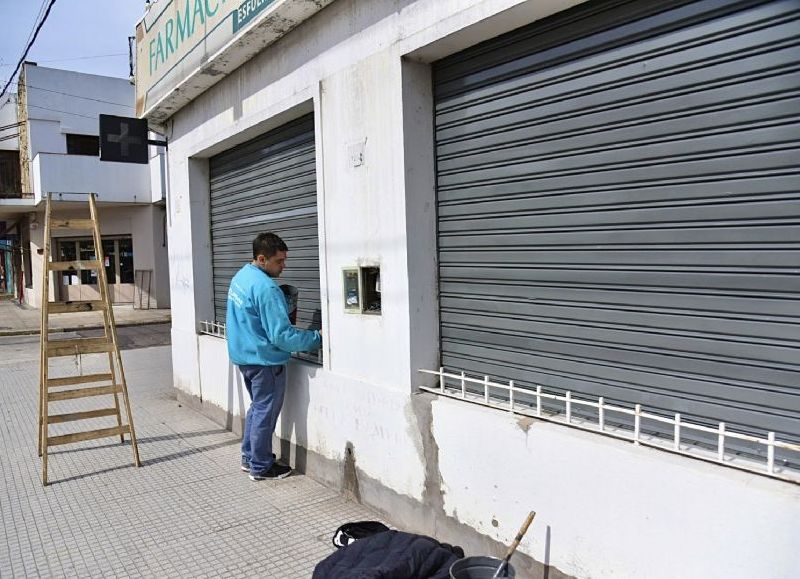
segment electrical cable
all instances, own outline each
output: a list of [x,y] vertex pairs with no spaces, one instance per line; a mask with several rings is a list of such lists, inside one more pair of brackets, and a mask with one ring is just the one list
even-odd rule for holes
[[98,116],[93,116],[85,115],[77,113],[44,107],[36,105],[26,105],[30,108],[36,108],[64,114],[72,115],[87,118],[96,120]]
[[[49,59],[41,60],[37,59],[36,63],[64,62],[69,61],[94,59],[115,57],[116,56],[126,56],[128,53],[108,53],[110,54],[96,55],[90,55],[66,58],[56,59]],[[14,65],[8,64],[9,65],[0,64],[0,67],[9,67]]]
[[28,43],[15,69],[10,76],[7,82],[0,93],[0,101],[1,101],[13,79],[19,70],[33,45],[42,27],[46,21],[54,4],[55,4],[56,0],[50,0],[46,10],[42,18],[36,27],[33,36]]
[[[26,83],[24,88],[38,90],[58,94],[65,96],[97,102],[105,104],[132,108],[134,104],[125,104],[88,97],[64,92],[35,86]],[[15,82],[11,84],[19,85],[19,83]]]
[[7,125],[1,126],[0,127],[0,131],[6,130],[17,127],[23,124],[22,120],[21,122],[12,123]]

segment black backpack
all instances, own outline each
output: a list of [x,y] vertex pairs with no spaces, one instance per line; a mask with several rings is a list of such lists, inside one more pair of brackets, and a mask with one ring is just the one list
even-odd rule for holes
[[361,521],[347,523],[339,527],[334,534],[332,541],[334,546],[338,548],[342,548],[358,540],[381,532],[388,531],[389,527],[378,521]]

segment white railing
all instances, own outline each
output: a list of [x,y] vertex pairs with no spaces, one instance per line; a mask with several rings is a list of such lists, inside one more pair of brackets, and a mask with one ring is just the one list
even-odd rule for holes
[[[792,482],[800,483],[800,471],[776,464],[775,450],[780,449],[798,454],[800,460],[800,445],[777,440],[774,432],[769,432],[765,438],[729,430],[725,422],[720,422],[716,428],[684,421],[678,412],[673,416],[665,416],[644,411],[638,403],[632,409],[609,404],[601,397],[594,401],[577,398],[569,390],[562,395],[544,392],[539,385],[535,389],[515,387],[513,379],[507,383],[493,382],[488,375],[481,378],[468,377],[463,371],[457,374],[445,372],[444,368],[436,370],[419,369],[421,373],[438,376],[439,387],[421,386],[421,390],[518,414],[537,418],[630,441],[637,445],[644,445]],[[766,447],[767,455],[765,463],[749,457],[726,452],[726,442],[729,438],[758,444]],[[673,433],[671,440],[644,433],[641,427],[643,419],[671,425]],[[715,450],[709,450],[698,442],[685,438],[684,434],[686,430],[714,434],[717,440]],[[618,424],[610,425],[605,417],[608,411],[633,417],[633,429]],[[575,416],[573,411],[576,406],[596,409],[598,417],[596,422]],[[542,400],[549,400],[563,403],[564,412],[547,412],[542,409]],[[519,395],[534,398],[534,403],[530,405],[518,402]],[[507,394],[507,399],[498,399],[496,392],[493,400],[492,389]],[[476,392],[467,388],[467,383],[483,387]]]
[[201,334],[209,335],[221,338],[226,338],[225,328],[225,324],[214,321],[202,320],[199,325],[200,325],[199,330]]
[[[214,321],[208,321],[204,320],[199,323],[199,332],[202,334],[208,335],[224,339],[226,338],[226,328],[225,324]],[[317,353],[299,352],[292,353],[292,358],[303,360],[317,364],[322,364],[321,351],[320,349]]]

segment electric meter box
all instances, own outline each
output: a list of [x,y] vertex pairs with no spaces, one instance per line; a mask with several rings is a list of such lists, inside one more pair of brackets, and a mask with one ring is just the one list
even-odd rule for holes
[[344,308],[346,312],[375,315],[381,315],[381,289],[380,266],[360,266],[360,267],[343,268],[343,284]]

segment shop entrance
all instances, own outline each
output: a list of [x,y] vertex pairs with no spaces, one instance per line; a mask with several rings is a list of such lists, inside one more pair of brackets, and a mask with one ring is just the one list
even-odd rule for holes
[[[108,279],[110,298],[113,303],[133,303],[134,285],[134,273],[132,236],[103,237],[102,241],[106,273]],[[56,281],[59,293],[59,299],[63,301],[90,300],[100,300],[97,272],[88,270],[58,272],[59,277]],[[89,238],[57,239],[57,253],[59,261],[96,260],[93,240]]]

